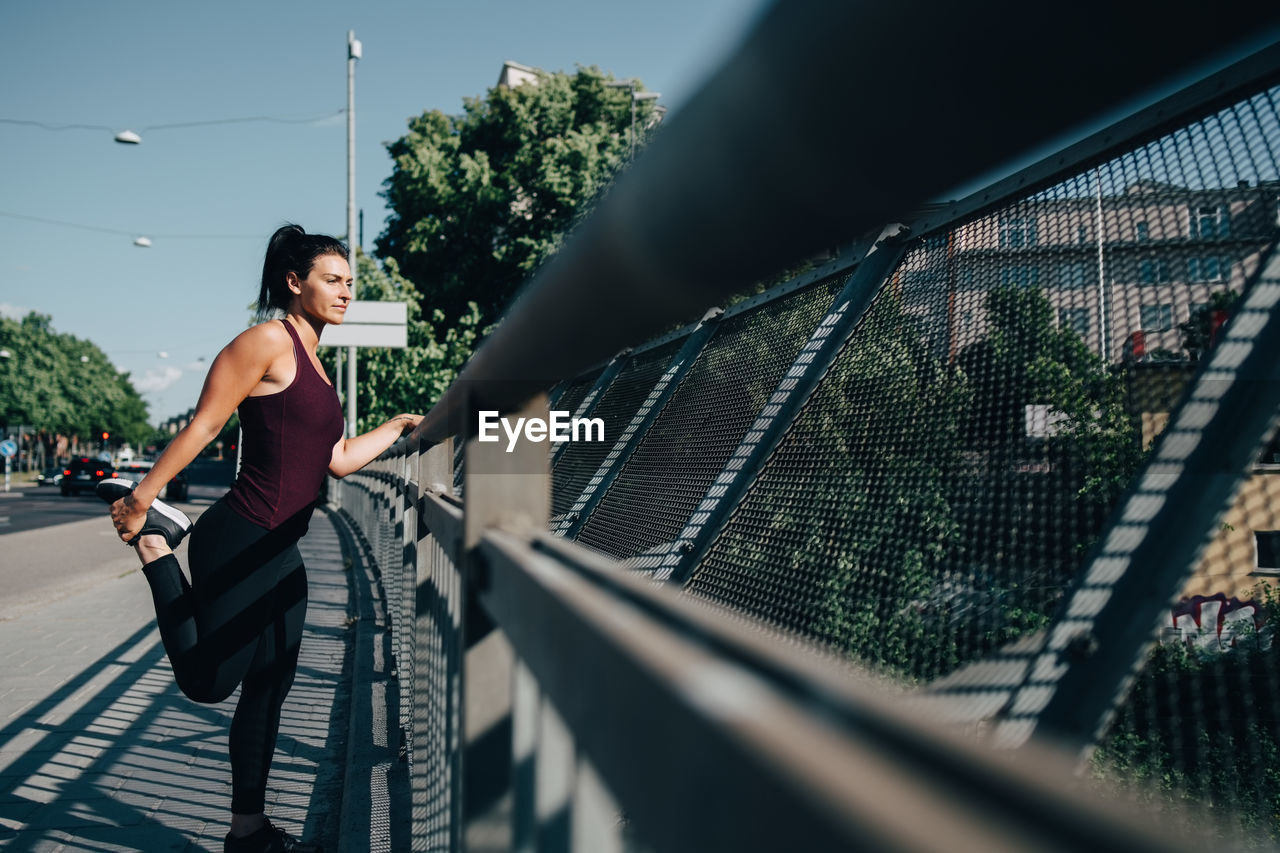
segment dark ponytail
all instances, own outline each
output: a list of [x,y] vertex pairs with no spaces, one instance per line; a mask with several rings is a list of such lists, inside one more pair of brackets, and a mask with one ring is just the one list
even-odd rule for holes
[[277,230],[270,238],[265,257],[257,309],[259,320],[266,319],[274,309],[287,310],[293,296],[286,283],[287,273],[293,272],[301,279],[305,279],[309,274],[317,257],[329,254],[339,255],[350,262],[349,249],[340,241],[327,235],[307,234],[299,225],[287,224]]

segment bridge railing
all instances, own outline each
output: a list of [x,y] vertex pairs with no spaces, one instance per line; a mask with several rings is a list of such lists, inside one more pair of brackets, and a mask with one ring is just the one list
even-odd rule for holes
[[[1280,403],[1280,267],[1275,256],[1280,192],[1280,48],[1270,46],[968,197],[866,229],[890,166],[849,177],[841,143],[865,153],[865,129],[845,136],[808,115],[812,64],[769,65],[801,54],[822,14],[803,3],[780,7],[744,48],[748,77],[770,67],[800,103],[742,103],[736,83],[716,76],[692,118],[672,125],[514,309],[413,437],[330,492],[363,536],[382,579],[394,637],[415,849],[820,849],[969,847],[976,849],[1196,847],[1188,833],[1202,811],[1269,846],[1277,837],[1280,678],[1269,636],[1275,598],[1265,585],[1280,569],[1280,461],[1272,439]],[[735,156],[767,158],[803,138],[832,172],[829,193],[809,199],[764,168],[741,209],[713,157],[744,109],[756,118],[786,109],[798,127]],[[552,410],[602,422],[605,441],[476,441],[480,411],[544,420]],[[715,291],[780,257],[840,242],[837,252],[794,280],[746,301],[708,312]],[[705,194],[724,204],[725,222],[692,222],[677,202],[705,206]],[[1154,54],[1128,51],[1136,79],[1168,59],[1169,39]],[[905,137],[928,128],[929,102],[897,115]],[[703,319],[642,344],[634,342],[681,312]],[[992,147],[1027,130],[995,112]],[[1127,77],[1113,68],[1091,82],[1112,92]],[[973,169],[982,157],[963,145],[953,158]],[[1130,20],[1099,36],[1123,40]],[[1063,45],[1039,44],[1046,65]],[[1165,810],[1153,822],[1140,801]]]

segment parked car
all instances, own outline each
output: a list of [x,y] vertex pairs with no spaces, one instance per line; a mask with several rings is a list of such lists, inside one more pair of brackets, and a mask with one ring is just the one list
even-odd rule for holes
[[[164,500],[175,501],[186,500],[189,492],[189,485],[185,469],[172,478],[166,486],[164,494]],[[153,462],[136,460],[121,465],[116,469],[118,476],[132,481],[136,483],[148,474],[153,466]]]
[[110,462],[90,457],[73,457],[67,467],[63,469],[63,476],[59,483],[61,494],[67,496],[78,494],[82,491],[92,491],[100,480],[118,476]]
[[58,485],[64,475],[62,466],[52,466],[47,468],[42,472],[36,475],[35,480],[38,486],[51,486]]

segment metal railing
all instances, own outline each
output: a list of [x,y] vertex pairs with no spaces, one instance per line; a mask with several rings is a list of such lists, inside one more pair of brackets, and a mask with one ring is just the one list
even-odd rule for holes
[[[858,33],[865,40],[892,24],[798,2],[777,7],[739,54],[750,80],[771,79],[762,101],[742,102],[743,82],[716,76],[518,303],[415,434],[365,470],[331,486],[331,499],[362,534],[387,596],[412,809],[412,849],[734,850],[813,849],[1166,849],[1197,846],[1190,806],[1152,822],[1137,801],[1081,781],[1081,763],[1124,788],[1174,777],[1170,803],[1206,800],[1225,821],[1274,844],[1270,700],[1280,695],[1261,633],[1216,658],[1149,657],[1173,603],[1197,577],[1257,578],[1226,545],[1219,576],[1203,562],[1273,429],[1280,398],[1280,264],[1275,256],[1280,188],[1280,48],[1273,45],[963,200],[872,229],[825,264],[778,288],[642,345],[636,342],[777,263],[843,239],[1048,132],[1047,118],[1010,123],[995,110],[995,150],[959,150],[945,168],[926,163],[897,196],[878,182],[899,172],[835,176],[809,199],[760,168],[762,187],[742,188],[707,157],[732,129],[778,105],[798,126],[732,156],[768,164],[805,138],[821,167],[869,156],[846,116],[808,115],[829,61],[787,62],[823,51],[806,40]],[[477,411],[544,419],[551,407],[605,421],[606,443],[476,442]],[[1116,97],[1171,71],[1171,47],[1199,35],[1176,26],[1156,50],[1080,73]],[[1202,319],[1217,348],[1175,370],[1177,385],[1134,388],[1158,352],[1181,345],[1174,315],[1191,341]],[[981,16],[948,22],[948,36],[979,51],[1011,33]],[[1044,42],[1023,93],[1062,96],[1063,84],[1036,75],[1071,46]],[[1228,781],[1202,773],[1215,749],[1254,753]],[[1078,118],[1098,97],[1079,79],[1055,121]],[[1103,41],[1131,37],[1142,16],[1117,10]],[[974,112],[987,116],[1000,84],[976,83]],[[711,200],[730,206],[729,223],[694,222]],[[1232,321],[1220,330],[1211,300],[1230,298]],[[1252,508],[1276,529],[1265,483]],[[905,130],[930,112],[924,102],[900,116]],[[774,232],[750,220],[768,211]]]

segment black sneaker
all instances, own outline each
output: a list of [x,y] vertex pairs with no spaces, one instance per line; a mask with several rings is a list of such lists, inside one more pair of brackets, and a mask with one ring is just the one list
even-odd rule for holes
[[[192,527],[192,521],[186,514],[156,498],[148,510],[144,525],[138,535],[158,534],[163,536],[171,549],[175,549]],[[137,484],[130,480],[122,478],[100,480],[96,487],[96,494],[107,503],[111,504],[131,493]]]
[[229,833],[224,839],[224,853],[323,853],[323,846],[302,841],[286,833],[268,822],[265,826],[248,836],[236,837]]

